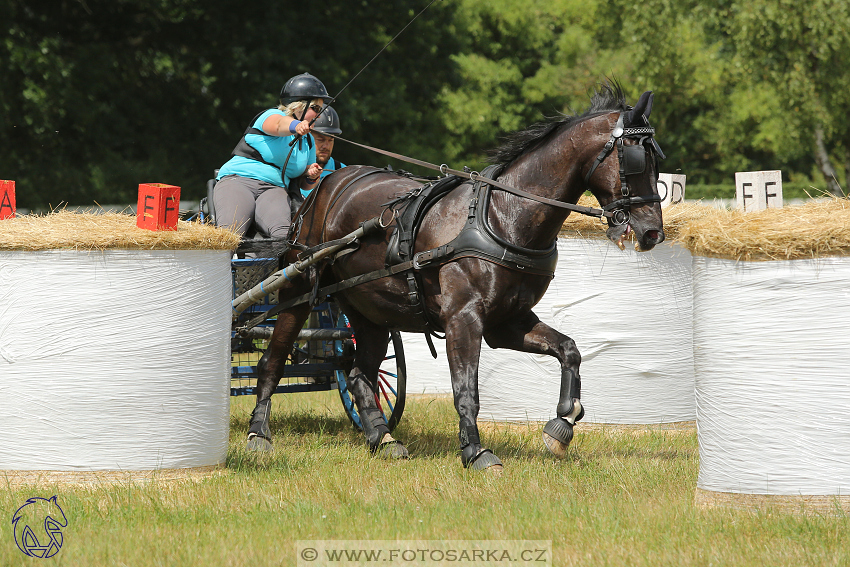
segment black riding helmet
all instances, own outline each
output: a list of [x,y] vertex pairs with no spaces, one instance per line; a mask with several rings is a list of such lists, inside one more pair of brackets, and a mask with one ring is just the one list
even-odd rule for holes
[[329,134],[338,135],[342,133],[340,123],[339,117],[335,109],[330,106],[326,106],[316,120],[313,126],[313,130],[323,134]]
[[322,82],[314,76],[308,73],[302,73],[291,78],[286,82],[281,91],[280,98],[281,104],[286,105],[299,100],[310,100],[318,98],[322,99],[326,103],[332,100]]

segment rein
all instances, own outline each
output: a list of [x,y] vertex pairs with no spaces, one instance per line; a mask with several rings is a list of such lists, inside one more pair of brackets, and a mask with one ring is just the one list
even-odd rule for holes
[[[318,119],[328,106],[334,103],[339,97],[359,76],[366,68],[386,50],[388,46],[396,40],[413,22],[433,4],[438,0],[432,0],[418,13],[382,47],[380,51],[373,56],[371,60],[362,67],[337,94],[336,96],[331,98],[322,108],[310,122],[309,125],[312,126]],[[297,135],[296,138],[288,145],[293,146],[296,140],[300,139],[301,135]],[[306,108],[305,113],[306,116]]]
[[446,164],[438,165],[399,154],[352,141],[335,135],[329,135],[335,139],[390,157],[409,163],[437,171],[444,175],[450,174],[474,181],[485,183],[521,197],[582,214],[601,218],[606,217],[616,224],[616,213],[608,210],[561,202],[536,195],[508,185],[495,180],[482,177],[478,171],[462,171],[449,168]]

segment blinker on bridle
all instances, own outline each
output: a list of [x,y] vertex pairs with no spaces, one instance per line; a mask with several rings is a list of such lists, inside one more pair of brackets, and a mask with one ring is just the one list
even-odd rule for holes
[[[629,221],[629,213],[632,206],[639,206],[649,203],[660,202],[661,198],[656,192],[650,196],[631,196],[626,176],[643,173],[646,168],[646,153],[652,153],[656,166],[656,172],[658,158],[665,159],[664,155],[654,138],[655,129],[649,126],[632,128],[624,128],[624,112],[621,112],[609,139],[596,159],[584,180],[586,187],[596,169],[612,152],[616,144],[617,149],[622,198],[612,202],[602,208],[612,213],[609,221],[615,225],[622,225]],[[638,144],[627,146],[623,143],[625,138],[638,139]],[[645,147],[644,144],[648,139],[651,147]]]

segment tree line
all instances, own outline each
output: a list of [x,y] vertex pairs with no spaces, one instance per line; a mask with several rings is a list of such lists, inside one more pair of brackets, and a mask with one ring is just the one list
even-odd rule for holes
[[[842,0],[645,0],[639,4],[618,0],[437,0],[345,89],[334,106],[340,114],[344,137],[436,163],[481,168],[502,135],[548,117],[584,111],[594,86],[610,78],[621,82],[632,103],[643,90],[656,91],[652,120],[667,158],[661,169],[688,175],[688,183],[732,183],[734,171],[781,169],[788,181],[810,181],[839,194],[850,173],[850,6]],[[218,0],[8,0],[0,5],[0,177],[16,180],[19,207],[38,209],[65,203],[79,205],[134,202],[139,182],[163,182],[182,186],[183,199],[200,199],[213,170],[225,162],[252,115],[273,105],[286,78],[305,71],[315,74],[334,96],[429,2],[425,0],[359,0],[314,4],[286,0],[243,2]],[[344,162],[384,165],[392,161],[338,141],[334,154]]]

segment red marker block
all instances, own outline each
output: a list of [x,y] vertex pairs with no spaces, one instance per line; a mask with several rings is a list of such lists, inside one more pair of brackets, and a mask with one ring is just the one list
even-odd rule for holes
[[137,227],[152,230],[176,230],[179,213],[180,187],[157,183],[139,184],[139,189],[137,209]]
[[8,218],[15,218],[16,210],[15,187],[15,181],[9,180],[0,180],[0,220]]

